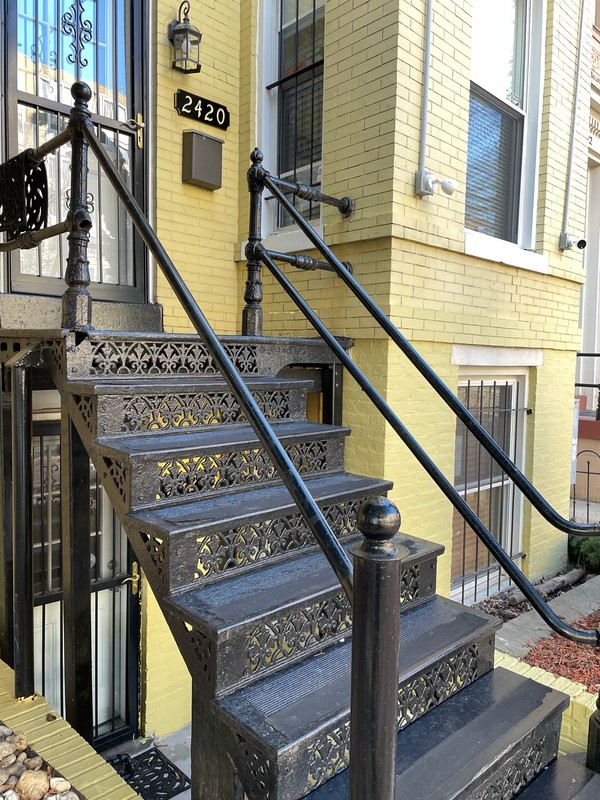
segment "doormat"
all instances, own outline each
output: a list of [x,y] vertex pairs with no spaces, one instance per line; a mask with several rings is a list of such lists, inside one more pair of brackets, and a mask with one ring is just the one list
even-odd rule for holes
[[146,800],[169,800],[189,788],[191,784],[189,778],[157,748],[154,747],[137,756],[131,757],[126,754],[120,754],[107,761],[135,792]]

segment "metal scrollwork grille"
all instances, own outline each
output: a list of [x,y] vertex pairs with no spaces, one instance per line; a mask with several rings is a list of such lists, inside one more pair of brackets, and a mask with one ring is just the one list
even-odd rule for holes
[[73,38],[70,44],[71,51],[66,58],[70,63],[80,67],[84,67],[88,66],[88,60],[83,56],[83,52],[85,45],[91,43],[93,36],[93,30],[91,20],[83,20],[84,8],[83,0],[74,0],[69,10],[63,14],[61,27],[64,34]]
[[16,238],[21,232],[39,230],[46,226],[48,209],[48,192],[46,168],[44,162],[32,162],[29,153],[26,151],[0,165],[0,231],[8,233],[9,239]]

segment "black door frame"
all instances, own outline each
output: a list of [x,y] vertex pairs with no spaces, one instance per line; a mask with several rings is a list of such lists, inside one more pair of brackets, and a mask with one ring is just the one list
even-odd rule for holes
[[[16,78],[17,50],[17,4],[15,0],[0,0],[3,28],[2,47],[2,81],[4,153],[2,159],[10,158],[18,153],[17,113],[18,103],[35,106],[40,102],[37,96],[17,91]],[[148,68],[147,56],[148,38],[146,4],[144,0],[130,0],[132,11],[131,19],[132,107],[146,119]],[[88,289],[93,299],[105,301],[143,303],[147,302],[147,251],[138,233],[134,228],[133,257],[136,285],[132,286],[92,283]],[[19,250],[6,257],[5,287],[7,292],[61,297],[65,290],[64,279],[22,275],[19,271]],[[135,133],[133,133],[134,142],[132,159],[133,193],[143,210],[147,207],[146,156],[147,148],[139,149],[135,143]],[[43,108],[61,115],[69,115],[71,106],[43,98]],[[117,130],[116,121],[92,113],[92,122]]]

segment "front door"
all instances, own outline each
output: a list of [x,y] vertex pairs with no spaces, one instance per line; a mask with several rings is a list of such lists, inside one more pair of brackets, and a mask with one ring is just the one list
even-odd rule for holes
[[[143,159],[143,100],[145,93],[143,0],[0,0],[4,5],[6,25],[5,96],[6,120],[6,158],[43,142],[65,128],[72,100],[70,90],[74,81],[83,80],[92,88],[91,112],[97,133],[136,199],[144,208]],[[89,251],[92,296],[97,299],[139,302],[145,301],[145,263],[143,246],[114,191],[90,153],[88,205],[93,221]],[[9,268],[9,288],[14,292],[54,295],[63,294],[67,251],[66,235],[45,242],[33,250],[16,252],[11,256]],[[46,159],[50,186],[48,225],[64,220],[68,211],[70,179],[70,147],[66,146]]]

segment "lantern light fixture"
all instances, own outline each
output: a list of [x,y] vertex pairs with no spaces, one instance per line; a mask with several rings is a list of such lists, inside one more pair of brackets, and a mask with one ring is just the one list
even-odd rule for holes
[[178,19],[171,22],[168,29],[168,37],[173,47],[173,55],[172,68],[185,73],[195,73],[200,72],[201,68],[199,53],[202,35],[198,29],[191,24],[189,19],[190,5],[189,0],[184,0],[179,7]]

